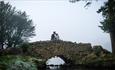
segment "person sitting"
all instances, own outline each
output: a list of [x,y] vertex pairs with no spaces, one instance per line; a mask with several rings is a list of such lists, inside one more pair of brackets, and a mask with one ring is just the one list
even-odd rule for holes
[[59,40],[59,35],[54,31],[52,35],[51,36],[51,40],[55,41],[53,40]]
[[56,32],[56,40],[59,40],[59,36]]

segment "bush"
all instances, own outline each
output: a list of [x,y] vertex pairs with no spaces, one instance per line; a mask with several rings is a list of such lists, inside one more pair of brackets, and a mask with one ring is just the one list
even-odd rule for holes
[[29,54],[29,52],[31,45],[30,47],[29,43],[24,43],[18,47],[22,48],[21,49],[24,55],[25,54]]
[[7,55],[5,56],[1,56],[0,59],[0,70],[37,70],[37,66],[36,66],[35,62],[32,61],[33,58],[29,56],[22,56],[16,55],[18,56],[14,55]]
[[19,60],[15,60],[17,61],[12,61],[11,64],[10,63],[7,70],[37,70],[37,69],[36,65],[31,62],[26,62]]
[[102,51],[103,53],[103,50],[102,46],[98,45],[94,46],[93,45],[93,50],[95,53],[95,54],[99,56]]

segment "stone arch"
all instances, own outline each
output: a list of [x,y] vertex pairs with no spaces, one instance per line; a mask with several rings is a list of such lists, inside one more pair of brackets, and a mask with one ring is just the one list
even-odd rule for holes
[[59,57],[64,60],[67,65],[71,65],[74,64],[73,60],[67,58],[66,56],[62,55],[56,55]]

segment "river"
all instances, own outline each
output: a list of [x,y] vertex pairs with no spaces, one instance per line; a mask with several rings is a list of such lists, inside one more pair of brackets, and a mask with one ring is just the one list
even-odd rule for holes
[[88,66],[84,65],[86,66],[82,65],[71,65],[67,66],[69,65],[64,65],[65,63],[65,61],[59,57],[55,56],[56,57],[52,57],[46,61],[46,67],[43,68],[45,69],[39,69],[42,70],[112,70],[112,68],[110,67],[103,67],[99,65],[98,67],[96,66],[97,67],[93,66],[89,66],[88,64]]
[[110,67],[111,68],[103,68],[97,67],[95,68],[91,67],[93,68],[89,67],[91,68],[83,67],[85,68],[81,67],[74,66],[68,67],[70,66],[66,67],[68,66],[64,67],[66,66],[61,67],[57,66],[52,66],[48,67],[45,69],[42,70],[115,70]]

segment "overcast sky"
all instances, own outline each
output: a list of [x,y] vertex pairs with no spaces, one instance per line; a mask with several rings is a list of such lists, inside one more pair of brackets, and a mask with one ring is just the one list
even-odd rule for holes
[[67,0],[61,0],[43,0],[45,1],[39,0],[7,0],[11,5],[17,7],[15,8],[22,11],[26,11],[26,12],[33,21],[33,22],[36,27],[36,31],[35,29],[36,35],[36,36],[31,39],[31,42],[35,41],[46,40],[50,40],[52,32],[55,31],[59,34],[60,38],[61,39],[65,41],[70,41],[80,43],[80,42],[85,43],[91,43],[93,47],[93,45],[102,45],[103,47],[104,48],[109,50],[110,51],[111,51],[111,47],[110,38],[109,34],[105,33],[98,27],[100,24],[99,22],[103,19],[101,15],[95,12],[100,8],[100,6],[104,4],[103,3],[104,0],[99,1],[97,2],[93,2],[93,3],[90,7],[86,8],[84,8],[85,2],[71,3]]

